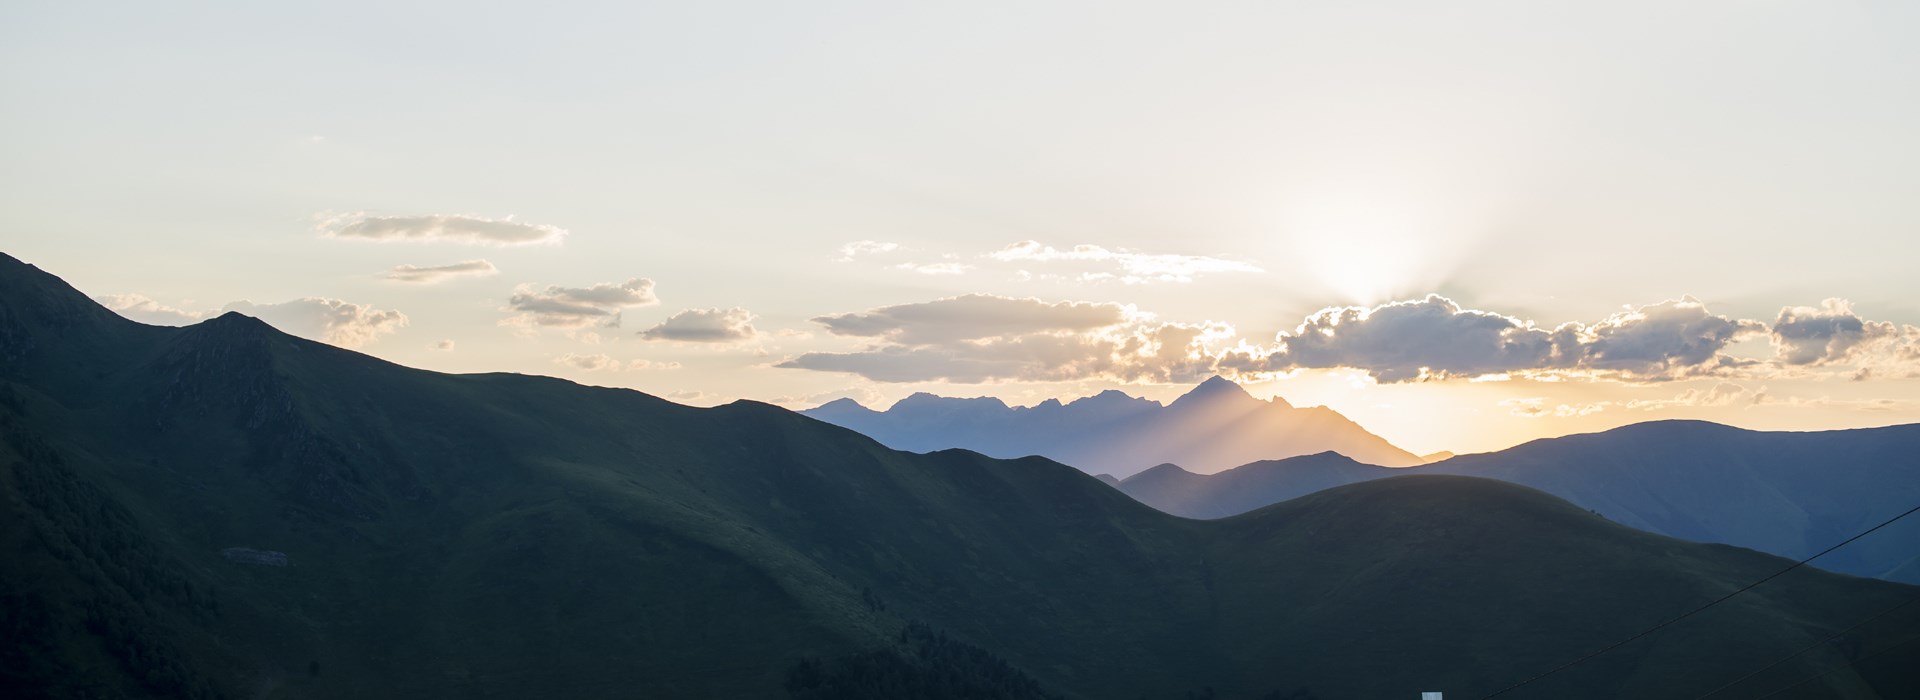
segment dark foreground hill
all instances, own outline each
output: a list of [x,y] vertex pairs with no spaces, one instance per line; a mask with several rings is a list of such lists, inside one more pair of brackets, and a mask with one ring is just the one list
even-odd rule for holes
[[996,457],[1042,456],[1092,472],[1125,477],[1159,463],[1176,463],[1198,472],[1219,471],[1258,460],[1336,451],[1367,463],[1395,467],[1422,464],[1423,459],[1398,448],[1327,407],[1296,408],[1278,397],[1264,402],[1255,398],[1230,380],[1214,376],[1167,405],[1112,390],[1064,404],[1053,398],[1032,407],[1010,407],[997,398],[949,398],[920,393],[899,401],[885,411],[876,411],[844,398],[801,413],[863,433],[895,449],[921,452],[960,447]]
[[[1745,550],[1681,542],[1628,529],[1530,489],[1477,479],[1417,476],[1341,488],[1223,521],[1187,521],[1151,510],[1074,469],[1041,459],[1000,461],[965,452],[897,453],[857,434],[757,403],[698,410],[635,393],[516,375],[451,376],[409,369],[281,334],[251,319],[230,315],[178,330],[123,322],[41,271],[0,258],[0,685],[9,697],[473,697],[956,698],[1407,697],[1426,689],[1472,699],[1631,634],[1780,569],[1785,561]],[[1821,640],[1920,593],[1912,587],[1799,570],[1702,614],[1506,697],[1690,698],[1810,645],[1813,649],[1717,697],[1751,697],[1803,679],[1812,697],[1911,697],[1920,690],[1920,615],[1909,605],[1826,644]]]
[[[1920,425],[1818,432],[1757,432],[1697,421],[1665,421],[1633,425],[1600,433],[1534,441],[1501,452],[1462,456],[1409,470],[1377,468],[1331,454],[1255,463],[1205,477],[1168,465],[1125,479],[1118,488],[1168,513],[1201,518],[1225,517],[1335,486],[1412,473],[1478,476],[1521,484],[1549,492],[1625,525],[1688,540],[1732,544],[1799,560],[1920,504]],[[1920,584],[1920,517],[1913,517],[1819,559],[1818,565],[1837,571]]]

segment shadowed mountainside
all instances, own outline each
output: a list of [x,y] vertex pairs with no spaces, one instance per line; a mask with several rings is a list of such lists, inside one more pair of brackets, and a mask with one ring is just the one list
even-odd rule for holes
[[[1347,486],[1219,522],[1184,520],[1151,510],[1076,470],[1039,458],[1005,461],[957,450],[921,455],[892,451],[861,435],[758,403],[695,409],[637,393],[512,374],[450,375],[414,370],[289,336],[237,314],[178,329],[141,326],[107,313],[52,276],[0,255],[0,641],[0,684],[30,697],[1044,697],[1393,697],[1436,688],[1471,697],[1539,672],[1779,570],[1784,561],[1750,551],[1682,542],[1613,524],[1537,491],[1478,478],[1412,477]],[[1912,587],[1799,570],[1657,635],[1545,680],[1512,697],[1693,697],[1920,593]],[[1914,651],[1920,616],[1904,610],[1737,687],[1747,696],[1837,668],[1806,686],[1818,697],[1911,697],[1920,687]]]
[[1424,460],[1393,445],[1326,407],[1296,408],[1278,397],[1266,402],[1254,398],[1232,381],[1214,376],[1168,405],[1111,390],[1064,404],[1054,398],[1031,407],[1010,407],[997,398],[946,398],[920,392],[898,402],[885,411],[874,411],[846,398],[801,413],[861,433],[893,448],[918,452],[959,447],[1002,458],[1039,455],[1092,472],[1125,477],[1158,463],[1177,463],[1201,472],[1217,471],[1261,459],[1274,459],[1332,450],[1381,466],[1412,466]]
[[[1166,464],[1122,481],[1119,489],[1160,510],[1188,517],[1218,519],[1336,486],[1404,474],[1447,474],[1491,478],[1540,489],[1626,525],[1687,540],[1731,544],[1800,560],[1920,504],[1920,425],[1818,432],[1758,432],[1698,421],[1663,421],[1633,425],[1599,433],[1533,441],[1501,452],[1461,456],[1410,470],[1382,469],[1330,454],[1254,463],[1212,475],[1199,475]],[[1920,584],[1920,518],[1909,518],[1820,559],[1817,565],[1836,571]]]

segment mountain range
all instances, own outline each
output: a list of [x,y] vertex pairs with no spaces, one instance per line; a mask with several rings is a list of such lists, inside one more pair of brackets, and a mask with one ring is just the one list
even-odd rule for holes
[[417,370],[285,334],[236,313],[177,329],[124,321],[45,272],[0,255],[0,685],[17,697],[1283,698],[1394,698],[1432,690],[1473,698],[1537,677],[1504,697],[1651,698],[1750,697],[1788,687],[1807,697],[1888,698],[1920,696],[1920,588],[1800,568],[1582,663],[1555,669],[1787,568],[1777,556],[1643,533],[1531,488],[1486,479],[1420,475],[1349,484],[1230,518],[1202,522],[1160,513],[1070,467],[1038,457],[1004,461],[957,449],[917,454],[753,401],[696,409],[635,392],[512,374],[449,375]]
[[[1546,491],[1628,526],[1693,541],[1732,544],[1800,560],[1920,504],[1920,425],[1819,432],[1759,432],[1699,421],[1661,421],[1628,426],[1604,432],[1533,441],[1501,452],[1461,456],[1408,470],[1382,469],[1330,453],[1254,463],[1210,475],[1196,474],[1167,463],[1115,483],[1119,489],[1163,511],[1188,517],[1215,518],[1238,514],[1331,487],[1406,474],[1444,474],[1493,478]],[[1920,519],[1909,518],[1819,559],[1818,566],[1848,573],[1920,584]]]
[[914,394],[879,412],[845,398],[801,412],[805,415],[866,434],[891,448],[919,452],[960,447],[1003,459],[1039,455],[1095,473],[1125,477],[1160,463],[1175,463],[1201,473],[1219,471],[1255,461],[1334,451],[1367,463],[1395,467],[1423,464],[1424,459],[1394,446],[1327,407],[1297,408],[1278,397],[1262,402],[1228,379],[1213,377],[1167,405],[1112,390],[1066,403],[1053,398],[1031,407],[1010,407],[998,398],[948,398],[925,393]]

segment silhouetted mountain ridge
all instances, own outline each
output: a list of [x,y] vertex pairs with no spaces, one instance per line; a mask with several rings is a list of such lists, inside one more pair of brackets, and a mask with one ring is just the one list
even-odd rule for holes
[[[1734,544],[1797,559],[1810,555],[1920,503],[1920,425],[1818,432],[1758,432],[1703,421],[1677,420],[1635,424],[1603,432],[1532,441],[1500,452],[1461,456],[1409,470],[1383,469],[1323,455],[1253,463],[1208,476],[1182,472],[1183,476],[1123,480],[1120,489],[1165,512],[1191,517],[1225,517],[1340,485],[1405,474],[1450,474],[1491,478],[1541,489],[1629,526],[1694,541]],[[1836,571],[1920,583],[1920,568],[1912,565],[1920,538],[1920,521],[1900,523],[1821,559],[1817,564]]]
[[[432,374],[230,320],[173,330],[106,318],[96,338],[40,327],[1,339],[0,500],[0,686],[21,697],[771,697],[1188,697],[1252,697],[1305,690],[1320,698],[1391,697],[1439,687],[1470,697],[1531,675],[1777,570],[1784,561],[1752,552],[1691,544],[1627,529],[1533,490],[1480,479],[1417,476],[1352,485],[1216,522],[1187,521],[1154,511],[1076,470],[1044,459],[995,460],[961,449],[914,455],[762,403],[691,408],[635,392],[515,374]],[[1785,577],[1660,636],[1531,687],[1553,698],[1691,698],[1920,591],[1812,571]],[[1810,683],[1816,694],[1903,697],[1920,689],[1912,653],[1892,653]],[[1859,656],[1912,648],[1920,615],[1899,615],[1855,633]],[[1832,669],[1844,652],[1821,647],[1740,688],[1761,691]],[[0,260],[0,290],[23,274]]]
[[801,413],[866,434],[895,449],[922,452],[958,446],[1002,458],[1040,455],[1093,472],[1126,476],[1156,463],[1173,462],[1199,470],[1224,469],[1251,461],[1333,450],[1367,462],[1389,466],[1408,466],[1423,463],[1418,457],[1397,448],[1326,407],[1297,408],[1277,397],[1269,401],[1258,400],[1232,381],[1216,375],[1166,405],[1111,389],[1063,404],[1052,399],[1030,407],[1011,407],[998,398],[948,398],[920,392],[899,401],[885,411],[875,411],[843,398]]

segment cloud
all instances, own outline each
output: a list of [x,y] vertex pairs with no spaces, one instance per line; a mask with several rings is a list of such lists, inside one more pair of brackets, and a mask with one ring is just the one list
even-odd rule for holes
[[972,294],[921,302],[881,307],[865,311],[812,318],[834,335],[877,338],[897,343],[920,344],[1014,336],[1046,332],[1078,332],[1117,325],[1128,319],[1130,308],[1110,303],[1071,302],[1046,303],[1034,298],[1014,298],[983,294]]
[[319,227],[322,235],[335,238],[380,241],[444,242],[501,246],[512,246],[559,243],[567,234],[566,230],[550,225],[531,224],[515,221],[511,218],[497,219],[458,215],[384,216],[322,214]]
[[926,275],[960,275],[972,270],[974,266],[956,262],[941,262],[937,263],[904,263],[893,266],[894,269],[904,270]]
[[838,262],[850,262],[860,256],[891,252],[900,248],[895,243],[866,240],[861,240],[845,244],[839,250],[839,256],[834,259]]
[[432,284],[456,277],[469,276],[485,276],[498,274],[497,268],[488,261],[481,259],[463,261],[446,265],[423,267],[406,264],[394,266],[384,278],[393,281],[426,284]]
[[851,373],[880,382],[945,381],[959,383],[978,383],[992,381],[1061,381],[1085,379],[1105,379],[1122,382],[1185,383],[1198,381],[1210,375],[1215,364],[1205,350],[1206,339],[1232,335],[1231,327],[1220,324],[1200,325],[1133,323],[1090,332],[1070,333],[1034,333],[983,340],[911,345],[888,344],[856,352],[836,353],[810,352],[778,363],[775,367]]
[[1891,323],[1866,321],[1853,312],[1849,301],[1837,298],[1823,300],[1821,307],[1783,307],[1772,325],[1771,335],[1779,360],[1790,365],[1815,365],[1845,362],[1858,349],[1862,349],[1872,341],[1899,337],[1899,330]]
[[645,278],[634,278],[622,283],[601,283],[582,288],[551,286],[537,290],[524,284],[516,290],[502,310],[516,314],[500,322],[507,326],[567,328],[574,329],[596,326],[617,327],[620,322],[620,313],[623,308],[658,304],[653,281]]
[[651,369],[662,370],[679,368],[680,364],[676,362],[668,362],[662,363],[639,359],[622,362],[605,354],[581,354],[567,353],[554,358],[555,363],[589,371],[609,371],[613,372],[638,371]]
[[434,346],[434,349],[440,351],[453,351],[455,348],[455,341],[450,339],[446,339],[437,342]]
[[377,309],[369,305],[356,304],[334,299],[310,297],[273,304],[257,304],[247,301],[234,302],[223,307],[222,312],[237,312],[258,318],[285,332],[347,348],[359,347],[408,325],[408,317],[397,311]]
[[740,308],[712,309],[689,309],[676,313],[661,323],[638,333],[643,339],[706,343],[731,343],[754,339],[757,334],[751,323],[753,316],[747,310]]
[[1401,382],[1427,376],[1477,375],[1550,366],[1567,366],[1573,363],[1566,353],[1577,353],[1577,343],[1569,332],[1553,332],[1536,328],[1526,321],[1495,313],[1464,309],[1449,299],[1434,294],[1422,300],[1394,302],[1374,307],[1330,307],[1312,314],[1292,332],[1276,336],[1281,348],[1269,358],[1274,369],[1347,367],[1366,371],[1380,382]]
[[1035,381],[1105,378],[1120,381],[1192,381],[1205,377],[1215,365],[1207,347],[1235,335],[1231,326],[1217,323],[1189,324],[1157,322],[1127,306],[1109,303],[1055,302],[977,294],[813,318],[835,335],[871,339],[875,345],[855,352],[814,352],[787,359],[776,367],[850,373],[883,382],[945,381],[967,383],[1004,380]]
[[1075,278],[1082,281],[1116,280],[1129,284],[1156,282],[1191,282],[1198,275],[1227,272],[1263,272],[1262,268],[1249,262],[1204,256],[1169,254],[1148,254],[1122,249],[1111,249],[1095,245],[1077,245],[1064,251],[1030,240],[1012,244],[987,255],[992,259],[1005,262],[1064,263],[1094,264],[1117,269],[1119,274],[1106,272],[1086,273]]
[[1365,371],[1377,381],[1386,383],[1513,372],[1565,370],[1598,373],[1614,378],[1647,381],[1704,376],[1744,364],[1720,352],[1743,335],[1765,333],[1765,324],[1713,315],[1698,299],[1684,297],[1618,313],[1590,326],[1570,322],[1548,330],[1512,316],[1463,308],[1448,298],[1432,294],[1422,300],[1393,302],[1373,307],[1331,307],[1314,313],[1292,332],[1277,334],[1278,349],[1267,358],[1267,369],[1346,367]]
[[1699,374],[1700,370],[1737,365],[1737,361],[1719,354],[1733,340],[1752,334],[1764,334],[1767,329],[1764,323],[1714,315],[1698,300],[1689,296],[1676,301],[1670,300],[1613,315],[1579,333],[1583,351],[1580,366],[1594,369],[1626,372],[1633,375],[1677,377]]
[[[807,353],[776,363],[777,367],[849,373],[884,382],[945,381],[959,382],[1084,380],[1183,382],[1213,374],[1273,376],[1303,369],[1354,369],[1381,383],[1479,378],[1647,383],[1697,379],[1757,379],[1781,374],[1782,363],[1736,357],[1727,351],[1733,343],[1770,334],[1769,324],[1715,314],[1699,299],[1684,297],[1627,309],[1590,324],[1571,322],[1548,328],[1514,316],[1466,308],[1440,295],[1373,306],[1328,307],[1310,315],[1291,331],[1278,333],[1271,345],[1249,344],[1224,323],[1162,323],[1128,305],[1092,302],[1058,302],[975,294],[813,318],[833,335],[868,340],[867,346],[849,351]],[[1822,311],[1786,309],[1785,359],[1850,357],[1856,380],[1920,375],[1920,327],[1832,322],[1852,311],[1831,301]],[[1610,404],[1558,407],[1516,404],[1511,410],[1530,415],[1584,415]],[[1639,409],[1726,400],[1724,391],[1621,406]]]
[[165,306],[143,295],[137,294],[111,294],[93,297],[96,302],[128,319],[153,325],[176,326],[190,325],[205,319],[209,314],[203,311],[183,310]]

